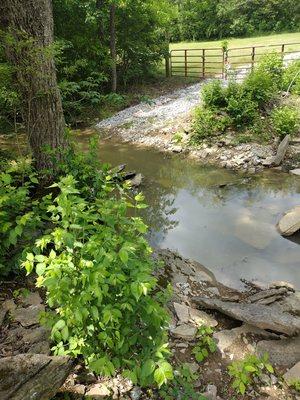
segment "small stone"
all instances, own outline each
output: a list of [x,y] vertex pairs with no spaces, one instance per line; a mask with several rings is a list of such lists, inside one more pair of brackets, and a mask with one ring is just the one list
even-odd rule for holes
[[88,388],[88,389],[85,395],[88,396],[92,397],[92,399],[103,399],[108,397],[111,393],[107,386],[103,384],[95,384]]
[[289,173],[297,176],[300,176],[300,168],[295,169],[291,170],[290,169]]
[[9,299],[9,300],[4,301],[3,306],[2,304],[3,309],[9,312],[11,312],[17,308],[16,304],[15,304],[13,299]]
[[42,300],[38,292],[31,292],[29,295],[25,296],[24,295],[21,297],[21,301],[25,306],[32,305],[37,305],[42,303]]
[[194,363],[186,363],[186,364],[192,373],[196,373],[199,369],[199,365],[197,363],[193,362]]
[[283,375],[283,376],[285,380],[288,384],[293,382],[296,381],[300,381],[300,361],[296,364]]
[[207,384],[206,392],[202,395],[208,399],[206,400],[216,400],[217,398],[217,387],[214,385],[210,385],[212,384],[208,385]]
[[183,304],[175,303],[173,303],[175,311],[180,323],[188,323],[190,318],[189,307]]
[[133,400],[139,400],[142,395],[143,392],[142,391],[140,387],[135,386],[131,391],[130,394],[130,398]]
[[187,340],[193,340],[195,337],[197,332],[197,328],[194,326],[186,324],[184,324],[176,327],[175,329],[171,330],[171,334],[175,337],[180,338]]
[[213,317],[206,313],[206,312],[191,308],[190,311],[190,319],[196,323],[198,327],[199,326],[204,325],[211,327],[214,327],[218,325],[218,323]]
[[18,308],[12,312],[12,316],[14,320],[18,322],[24,327],[28,327],[32,325],[40,323],[39,322],[39,316],[41,312],[45,311],[45,309],[44,305],[39,304],[37,305],[32,305],[27,308]]
[[285,213],[283,217],[280,220],[277,225],[277,228],[279,232],[282,236],[290,236],[297,232],[300,228],[300,206],[297,206]]

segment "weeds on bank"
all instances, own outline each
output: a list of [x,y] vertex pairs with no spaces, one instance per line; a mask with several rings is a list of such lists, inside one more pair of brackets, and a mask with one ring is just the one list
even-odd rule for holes
[[265,354],[263,357],[259,358],[255,355],[250,355],[246,356],[243,360],[239,360],[234,362],[228,366],[228,370],[229,374],[233,379],[232,385],[233,389],[235,389],[237,393],[243,394],[246,392],[247,388],[253,381],[255,377],[261,378],[260,377],[264,371],[271,373],[274,373],[273,367],[268,360],[268,354]]
[[288,91],[295,94],[299,94],[300,82],[300,62],[296,61],[284,69],[282,58],[273,52],[261,58],[259,65],[246,78],[242,83],[237,83],[233,78],[229,82],[227,87],[223,86],[220,80],[215,80],[205,85],[202,91],[203,104],[195,110],[191,141],[192,144],[197,144],[203,140],[229,132],[234,133],[239,143],[244,143],[250,141],[268,141],[274,136],[281,138],[288,134],[293,134],[298,131],[300,124],[300,117],[299,110],[292,106],[278,106],[283,91]]

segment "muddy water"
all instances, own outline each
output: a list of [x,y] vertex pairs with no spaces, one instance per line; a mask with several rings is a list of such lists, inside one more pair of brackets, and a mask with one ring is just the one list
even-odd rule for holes
[[124,144],[102,143],[99,150],[99,156],[102,161],[117,165],[125,162],[128,169],[140,172],[146,177],[142,188],[149,206],[145,213],[146,221],[150,227],[149,240],[153,246],[178,250],[181,255],[199,261],[213,272],[218,280],[231,287],[242,288],[240,279],[255,280],[268,283],[275,280],[286,280],[300,288],[300,240],[299,235],[291,240],[281,237],[277,232],[275,226],[283,212],[300,203],[300,179],[283,173],[267,171],[255,177],[247,177],[226,170],[208,166],[201,166],[195,162],[175,156],[171,157],[155,151]]

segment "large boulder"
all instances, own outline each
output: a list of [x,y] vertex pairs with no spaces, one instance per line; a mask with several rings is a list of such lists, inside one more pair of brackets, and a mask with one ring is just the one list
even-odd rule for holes
[[53,357],[37,354],[22,354],[10,357],[0,358],[0,400],[50,400],[57,392],[66,379],[71,370],[73,363],[70,358],[61,356],[57,357]]
[[263,354],[268,353],[269,357],[271,363],[277,366],[286,367],[290,368],[297,363],[300,359],[300,336],[288,339],[276,340],[263,340],[257,343],[257,350],[258,354],[262,356]]
[[297,206],[285,213],[284,215],[278,223],[277,228],[280,234],[284,236],[290,236],[297,232],[300,228],[300,206]]
[[241,303],[226,302],[216,299],[210,299],[202,297],[194,297],[193,301],[203,307],[209,309],[215,309],[230,317],[247,323],[262,329],[266,329],[292,336],[300,332],[300,319],[288,313],[283,312],[279,307],[253,303],[249,304]]

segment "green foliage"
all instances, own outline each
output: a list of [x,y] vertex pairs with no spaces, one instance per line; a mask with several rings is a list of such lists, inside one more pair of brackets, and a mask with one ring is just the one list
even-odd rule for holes
[[296,60],[290,64],[284,69],[282,81],[282,87],[284,91],[288,91],[294,94],[299,95],[300,95],[300,60]]
[[14,130],[16,124],[20,118],[20,100],[19,95],[13,83],[13,72],[11,67],[6,63],[1,61],[1,56],[0,59],[0,130],[10,131]]
[[281,57],[277,54],[272,53],[266,55],[262,57],[259,63],[257,68],[246,78],[242,85],[243,91],[247,96],[261,108],[273,100],[278,96],[281,85],[282,74],[283,70]]
[[281,138],[288,134],[293,134],[297,132],[300,126],[300,116],[298,110],[292,108],[288,106],[284,106],[282,107],[273,109],[271,115],[271,120],[273,128],[277,135]]
[[194,116],[193,129],[192,142],[197,143],[203,139],[208,138],[215,135],[223,133],[226,129],[231,124],[231,120],[228,116],[220,115],[213,111],[209,109],[204,108],[200,106],[200,107],[196,108]]
[[183,135],[179,132],[177,132],[173,135],[172,139],[172,143],[173,142],[177,144],[181,143],[183,139]]
[[258,116],[258,112],[257,105],[252,99],[250,95],[246,94],[241,86],[241,89],[237,92],[235,96],[230,96],[228,99],[228,103],[226,109],[227,113],[231,118],[235,127],[239,128],[245,125],[251,124]]
[[269,32],[295,31],[299,30],[299,2],[296,0],[275,0],[255,1],[227,0],[182,0],[177,2],[179,9],[177,26],[173,30],[173,40],[196,40],[218,38],[244,36],[250,36],[256,33]]
[[[33,240],[37,236],[42,225],[42,216],[44,213],[44,205],[49,199],[45,196],[43,202],[31,199],[31,192],[35,187],[38,182],[37,178],[26,161],[21,161],[15,165],[13,164],[2,172],[0,174],[0,270],[0,275],[7,275],[18,270],[20,261]],[[25,178],[26,171],[28,174]]]
[[259,378],[264,371],[271,373],[274,373],[273,367],[268,361],[268,354],[265,354],[263,357],[259,358],[255,355],[249,355],[242,360],[235,361],[230,365],[228,367],[229,375],[233,378],[232,387],[239,393],[243,395],[246,391],[248,386],[252,383],[254,376]]
[[220,109],[226,106],[227,102],[226,101],[226,89],[224,89],[220,80],[213,80],[212,82],[208,83],[203,87],[201,95],[205,107],[212,109],[213,108]]
[[195,358],[197,362],[201,362],[207,358],[209,354],[215,352],[217,349],[216,343],[212,336],[213,334],[213,329],[209,327],[205,326],[201,326],[198,330],[197,336],[199,339],[198,344],[194,347],[192,352],[195,356]]
[[182,364],[174,373],[174,380],[170,383],[168,385],[164,385],[159,391],[159,398],[163,400],[172,400],[176,399],[187,400],[205,400],[205,397],[200,395],[193,387],[193,383],[198,377],[192,372],[187,364]]
[[296,391],[300,393],[300,381],[299,379],[297,380],[293,380],[288,383],[290,387],[294,388]]
[[151,256],[151,250],[144,237],[147,227],[139,217],[127,217],[129,209],[144,209],[143,197],[140,193],[132,200],[125,193],[126,187],[117,189],[117,194],[113,193],[117,188],[109,174],[104,177],[101,191],[92,199],[91,195],[88,202],[78,189],[79,185],[72,175],[67,175],[51,187],[59,190],[59,194],[48,208],[52,229],[37,240],[33,252],[27,254],[26,260],[23,264],[29,274],[34,271],[38,274],[37,285],[46,289],[48,305],[56,312],[47,313],[45,317],[52,329],[51,334],[52,340],[56,343],[53,349],[56,355],[83,356],[88,367],[97,374],[114,375],[118,370],[122,370],[123,375],[142,385],[146,385],[155,381],[159,387],[173,377],[172,366],[165,360],[169,353],[166,334],[167,315],[162,305],[162,293],[156,290],[156,280],[151,273],[155,266]]

